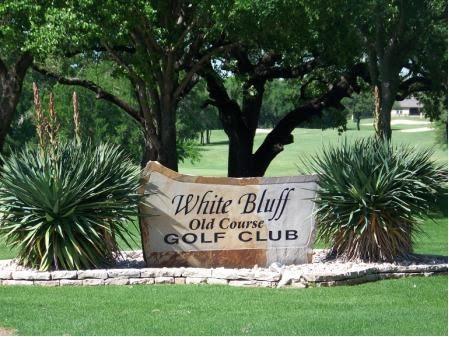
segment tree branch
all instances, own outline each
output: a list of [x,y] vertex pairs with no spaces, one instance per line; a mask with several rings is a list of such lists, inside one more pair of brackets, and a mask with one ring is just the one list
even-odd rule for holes
[[106,44],[105,42],[104,46],[106,50],[111,56],[114,61],[120,66],[121,66],[126,69],[126,70],[131,78],[133,78],[135,82],[143,82],[143,81],[139,75],[135,72],[129,64],[125,62],[121,56],[111,47]]
[[71,78],[65,77],[59,74],[54,73],[46,69],[42,68],[35,64],[33,64],[32,69],[46,76],[55,80],[60,84],[80,86],[85,88],[95,93],[97,99],[102,99],[111,102],[125,111],[139,123],[142,124],[144,121],[138,110],[133,107],[128,103],[109,92],[104,89],[93,82],[77,78]]
[[[65,53],[64,54],[65,57],[70,58],[83,53],[88,52],[104,52],[108,50],[103,46],[95,46],[95,47],[79,50],[69,51]],[[130,46],[126,46],[122,45],[124,46],[113,46],[110,48],[117,52],[126,52],[131,54],[136,52],[134,51],[136,51],[134,47]]]
[[333,107],[340,110],[345,108],[340,101],[345,97],[349,97],[354,92],[359,92],[360,89],[357,83],[357,77],[367,71],[360,65],[355,65],[347,74],[343,75],[339,81],[330,87],[327,92],[317,99],[312,100],[294,109],[285,115],[267,136],[254,155],[254,168],[258,171],[254,174],[258,176],[263,176],[271,161],[284,149],[284,145],[293,143],[293,135],[291,134],[295,128],[304,122],[310,120],[314,117],[319,117],[324,109]]
[[236,43],[230,43],[216,48],[212,48],[197,61],[186,74],[177,88],[174,93],[174,97],[177,98],[181,95],[185,93],[185,89],[194,75],[198,73],[198,72],[204,65],[207,62],[215,55],[230,49],[236,45]]
[[256,67],[255,74],[253,78],[257,79],[258,78],[263,79],[270,80],[278,78],[284,78],[288,79],[301,77],[310,72],[314,69],[319,62],[315,59],[314,59],[295,67],[282,67],[280,66],[268,68],[262,68]]
[[192,31],[193,27],[196,25],[197,21],[194,19],[184,30],[176,42],[173,48],[173,51],[175,51],[179,49],[182,45],[187,34]]
[[396,100],[400,101],[406,98],[412,94],[418,92],[429,91],[433,89],[432,82],[430,79],[423,77],[412,77],[399,84],[399,87],[396,96]]
[[14,67],[14,71],[20,78],[24,78],[27,71],[32,64],[33,62],[33,56],[30,52],[27,52],[23,53],[15,64]]

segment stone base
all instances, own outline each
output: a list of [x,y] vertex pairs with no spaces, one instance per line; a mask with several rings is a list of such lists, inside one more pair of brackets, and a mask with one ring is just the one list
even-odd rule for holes
[[353,285],[380,280],[416,276],[422,276],[447,275],[447,263],[399,265],[391,264],[360,265],[354,264],[341,264],[337,269],[336,264],[317,263],[314,270],[309,269],[311,265],[301,266],[278,267],[273,265],[269,268],[238,269],[220,268],[158,268],[106,269],[75,271],[60,271],[48,272],[3,270],[0,274],[0,285],[5,286],[113,286],[125,286],[163,284],[173,284],[178,285],[191,284],[198,285],[203,284],[251,287],[283,287],[288,286],[293,288],[324,287],[344,285]]

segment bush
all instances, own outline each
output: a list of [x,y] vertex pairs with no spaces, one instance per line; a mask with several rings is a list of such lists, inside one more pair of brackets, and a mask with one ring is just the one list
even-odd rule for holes
[[42,270],[59,269],[81,269],[92,268],[107,264],[112,261],[117,250],[115,236],[119,237],[129,245],[129,231],[126,226],[137,213],[139,177],[139,168],[133,165],[124,152],[114,145],[105,144],[95,147],[89,145],[79,146],[71,144],[61,144],[49,155],[45,155],[35,147],[27,147],[19,153],[14,153],[6,160],[1,172],[0,201],[0,233],[9,245],[18,248],[18,259],[21,264]]
[[418,150],[409,146],[395,146],[372,139],[358,140],[350,145],[346,143],[342,146],[325,149],[323,155],[313,158],[308,166],[319,174],[319,189],[316,202],[318,207],[316,213],[319,239],[331,244],[333,253],[348,259],[360,259],[368,261],[391,261],[397,258],[406,256],[412,252],[413,238],[419,230],[419,223],[418,219],[428,215],[439,194],[444,193],[443,186],[446,180],[447,170],[431,161],[432,150]]

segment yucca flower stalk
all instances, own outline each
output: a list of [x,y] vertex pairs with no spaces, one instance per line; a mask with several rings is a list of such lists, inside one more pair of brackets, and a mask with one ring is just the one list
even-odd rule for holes
[[74,91],[72,96],[73,110],[74,129],[75,133],[75,139],[77,143],[77,144],[81,144],[81,137],[80,118],[78,102],[78,99],[76,91]]
[[414,235],[420,231],[420,219],[429,216],[438,196],[444,192],[447,179],[447,168],[434,162],[431,149],[419,150],[410,146],[394,146],[387,142],[370,138],[327,148],[322,154],[311,159],[308,167],[319,175],[319,188],[316,201],[317,205],[316,218],[319,239],[331,244],[332,251],[338,256],[351,260],[358,259],[366,261],[392,261],[398,258],[406,257],[413,252]]
[[59,145],[58,139],[58,135],[60,127],[60,125],[57,119],[57,117],[54,104],[54,96],[52,92],[50,92],[49,99],[49,116],[47,126],[47,135],[48,133],[50,155],[53,157],[56,155],[58,145]]
[[36,127],[36,133],[37,135],[39,148],[41,149],[41,153],[45,153],[48,141],[48,135],[47,131],[48,125],[48,121],[42,110],[41,100],[40,99],[39,90],[37,84],[33,81],[33,94],[35,111]]

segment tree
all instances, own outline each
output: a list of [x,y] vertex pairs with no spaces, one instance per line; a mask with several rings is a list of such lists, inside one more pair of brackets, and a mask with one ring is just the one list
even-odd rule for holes
[[27,72],[32,64],[34,56],[29,47],[30,39],[29,33],[32,27],[38,27],[44,24],[44,17],[43,12],[50,3],[46,1],[13,0],[5,0],[0,3],[0,152],[2,152],[6,137],[10,129],[11,125],[22,90],[23,82]]
[[447,79],[447,2],[440,0],[425,1],[417,0],[372,0],[368,1],[346,1],[342,7],[340,2],[336,3],[337,9],[345,12],[352,20],[345,20],[353,29],[354,48],[359,45],[368,64],[370,79],[375,99],[374,127],[378,138],[391,140],[391,110],[395,100],[402,100],[414,93],[438,89],[441,83],[441,77]]
[[[289,1],[271,1],[268,7],[264,1],[243,2],[244,9],[236,14],[245,25],[236,25],[239,31],[228,30],[229,39],[233,41],[233,34],[240,36],[240,42],[232,48],[218,61],[212,62],[200,71],[201,76],[206,80],[209,96],[208,104],[217,107],[224,130],[229,138],[228,175],[234,177],[263,176],[271,161],[283,150],[284,146],[293,142],[292,131],[298,126],[320,116],[324,111],[332,109],[344,110],[340,100],[358,89],[357,77],[364,74],[364,68],[355,63],[351,55],[342,52],[337,55],[329,50],[326,41],[338,41],[343,51],[350,41],[345,41],[345,34],[324,35],[314,19],[323,9],[307,2]],[[279,116],[273,129],[266,137],[260,147],[254,150],[254,140],[269,83],[280,79],[297,81],[298,98],[288,111],[283,111],[283,116]],[[226,87],[230,72],[237,83],[231,91]],[[290,98],[276,103],[287,107]],[[241,91],[238,95],[233,94],[237,88]]]
[[423,105],[423,111],[426,117],[435,122],[437,131],[437,143],[442,144],[447,146],[448,142],[448,100],[447,89],[437,92],[428,92],[420,93],[416,96]]
[[108,0],[94,1],[78,0],[76,1],[61,1],[61,6],[53,8],[48,14],[52,19],[52,32],[42,29],[36,33],[36,49],[48,46],[46,52],[57,53],[63,57],[73,56],[70,63],[75,67],[80,60],[80,56],[98,58],[112,62],[115,71],[128,79],[132,86],[136,104],[119,95],[111,93],[96,82],[70,76],[48,68],[46,64],[35,65],[35,69],[63,84],[82,86],[96,93],[97,98],[107,100],[120,107],[141,125],[144,135],[144,150],[142,165],[149,160],[158,160],[164,165],[174,170],[178,169],[176,145],[176,112],[178,103],[194,86],[198,80],[198,71],[214,57],[234,45],[225,40],[222,33],[232,1],[205,1],[199,3],[179,0],[163,1],[147,1],[135,0],[124,2]]
[[352,97],[345,100],[344,104],[349,113],[351,114],[353,119],[356,123],[357,130],[360,130],[360,122],[361,118],[365,117],[372,117],[374,110],[374,98],[371,91],[365,89],[359,94],[352,95]]
[[199,138],[200,145],[209,144],[210,142],[211,129],[217,129],[221,127],[215,108],[210,106],[204,106],[204,102],[207,100],[208,96],[204,80],[200,80],[199,82],[191,92],[179,103],[177,117],[177,125],[178,137],[184,140],[190,140]]

